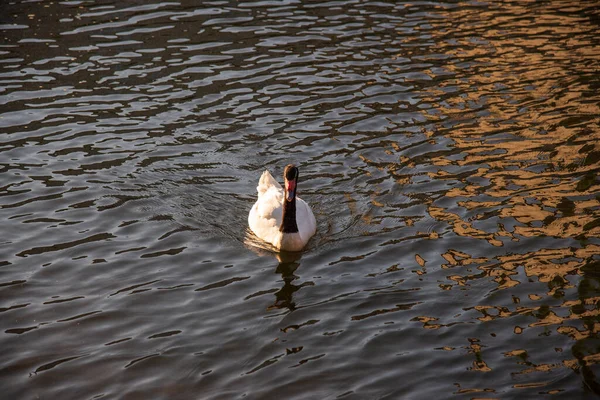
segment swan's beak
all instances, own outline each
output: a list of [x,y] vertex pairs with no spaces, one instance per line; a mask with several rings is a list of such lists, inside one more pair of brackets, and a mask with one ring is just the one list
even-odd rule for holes
[[295,195],[296,184],[296,180],[292,180],[286,180],[286,191],[286,197],[287,201],[291,202],[294,199]]

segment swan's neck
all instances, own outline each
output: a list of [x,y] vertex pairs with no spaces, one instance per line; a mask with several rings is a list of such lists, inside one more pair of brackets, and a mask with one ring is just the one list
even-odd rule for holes
[[284,199],[283,207],[283,211],[282,222],[279,230],[283,233],[298,233],[298,228],[296,220],[296,200],[295,195],[291,201]]

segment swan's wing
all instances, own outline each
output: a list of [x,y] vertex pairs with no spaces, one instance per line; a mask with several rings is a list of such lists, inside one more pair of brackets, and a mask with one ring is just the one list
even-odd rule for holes
[[306,243],[316,232],[316,220],[314,215],[309,205],[303,200],[296,196],[296,218],[298,229],[303,241]]
[[262,196],[260,196],[256,203],[257,209],[257,214],[260,218],[267,219],[273,219],[277,221],[275,222],[281,224],[282,217],[283,191],[278,189],[274,187],[270,187],[269,189],[264,192]]
[[259,179],[259,183],[257,187],[257,190],[259,197],[263,195],[271,188],[274,188],[280,191],[283,191],[283,189],[279,183],[275,180],[268,170],[265,170]]
[[262,194],[259,193],[259,197],[249,213],[248,222],[250,229],[260,238],[274,245],[281,239],[281,234],[279,230],[282,218],[282,209],[283,191],[275,187],[271,186]]

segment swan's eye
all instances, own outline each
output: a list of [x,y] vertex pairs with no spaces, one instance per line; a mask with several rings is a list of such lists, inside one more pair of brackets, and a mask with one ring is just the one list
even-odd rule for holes
[[286,172],[286,179],[289,180],[293,180],[297,178],[298,172],[297,168],[293,167],[290,167]]

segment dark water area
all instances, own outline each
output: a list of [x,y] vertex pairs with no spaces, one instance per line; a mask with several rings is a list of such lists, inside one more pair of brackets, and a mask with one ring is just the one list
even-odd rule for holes
[[[492,2],[284,1],[72,1],[4,1],[0,8],[0,392],[5,399],[251,399],[595,398],[600,392],[600,10],[597,1]],[[300,166],[299,195],[313,207],[319,231],[300,255],[266,252],[248,230],[247,220],[261,172],[268,168],[279,180],[289,161]]]

